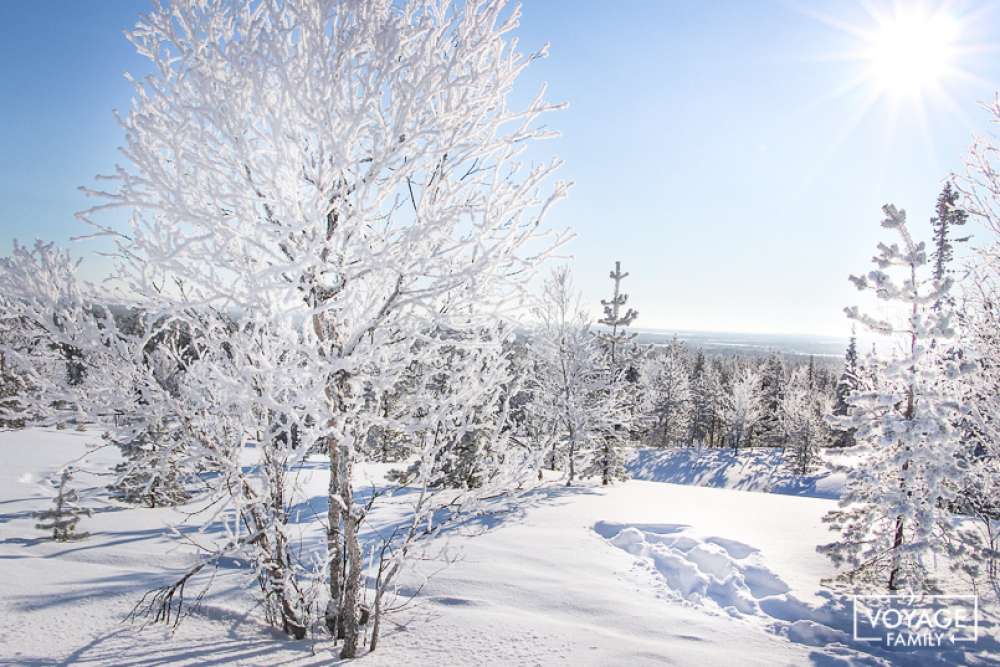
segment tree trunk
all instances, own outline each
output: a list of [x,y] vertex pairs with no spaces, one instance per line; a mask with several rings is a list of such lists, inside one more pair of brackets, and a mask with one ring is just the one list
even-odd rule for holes
[[347,563],[347,567],[339,616],[343,626],[344,642],[341,652],[341,658],[349,659],[357,656],[359,635],[358,602],[363,561],[358,536],[358,529],[360,518],[353,510],[353,493],[350,462],[345,462],[342,471],[341,489],[340,495],[349,510],[343,512],[344,526],[344,547]]
[[339,450],[336,441],[331,437],[327,441],[329,462],[327,550],[329,581],[329,599],[326,610],[325,617],[326,626],[335,640],[342,633],[340,609],[342,598],[342,577],[344,557],[342,545],[341,523],[344,513],[342,508],[336,500],[339,496],[341,475]]
[[575,474],[575,459],[576,449],[575,434],[571,425],[569,428],[570,441],[569,445],[568,468],[568,477],[566,486],[570,486],[574,480]]
[[896,520],[896,527],[893,545],[893,564],[889,577],[888,588],[890,592],[894,592],[898,590],[899,586],[900,561],[899,550],[903,544],[904,526],[904,521],[902,516],[898,516]]
[[[896,525],[893,543],[893,563],[889,578],[888,586],[890,591],[898,591],[899,583],[899,576],[901,567],[899,551],[903,544],[904,534],[904,520],[902,515],[896,517]],[[914,420],[915,398],[915,384],[912,380],[907,389],[907,401],[904,416],[907,420]],[[915,331],[911,336],[911,372],[915,374],[916,370],[917,337]],[[905,476],[909,466],[909,461],[905,460],[901,467],[902,473],[900,479],[900,485],[908,497],[912,497],[912,491],[906,489]],[[916,265],[911,263],[911,283],[916,286]],[[914,319],[919,311],[915,302],[912,307],[912,316]]]

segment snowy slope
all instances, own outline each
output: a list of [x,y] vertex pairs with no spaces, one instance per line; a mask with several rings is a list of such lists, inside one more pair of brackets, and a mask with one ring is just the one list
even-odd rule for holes
[[[806,475],[797,475],[784,450],[772,448],[754,448],[741,450],[735,454],[731,449],[686,448],[645,448],[635,450],[625,467],[633,479],[672,483],[833,499],[839,498],[844,482],[843,473],[832,471],[827,463],[821,463]],[[837,458],[837,453],[828,453],[826,458]]]
[[[842,638],[817,582],[832,572],[814,548],[828,536],[819,519],[833,501],[638,481],[611,488],[546,486],[528,493],[516,506],[498,505],[495,512],[447,534],[439,546],[447,546],[452,563],[422,563],[425,573],[434,573],[409,607],[395,615],[377,652],[359,660],[364,665],[641,665],[645,664],[720,665],[889,664],[887,656],[864,653],[864,647],[829,645]],[[161,627],[142,628],[121,622],[141,593],[186,561],[188,554],[164,534],[164,524],[180,517],[171,510],[126,509],[104,503],[95,492],[89,502],[100,511],[80,525],[93,536],[71,545],[47,542],[28,514],[48,502],[35,482],[84,450],[88,437],[77,433],[34,430],[0,436],[0,664],[37,665],[58,663],[100,665],[197,664],[328,665],[335,661],[324,640],[288,641],[259,624],[225,571],[205,608],[173,634]],[[97,473],[113,460],[112,451],[100,450],[85,466]],[[320,499],[325,479],[319,466],[307,482]],[[424,581],[413,575],[407,585],[415,591]],[[371,465],[365,476],[375,477],[380,469]],[[391,509],[375,522],[393,520]],[[945,656],[944,665],[967,657]]]

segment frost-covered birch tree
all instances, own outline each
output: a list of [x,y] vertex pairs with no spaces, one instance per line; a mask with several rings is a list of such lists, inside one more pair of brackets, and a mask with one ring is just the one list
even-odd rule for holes
[[732,381],[731,392],[724,410],[724,416],[729,444],[735,452],[742,446],[748,446],[752,438],[753,430],[760,420],[763,413],[763,406],[760,389],[760,377],[757,371],[749,366],[738,371]]
[[[486,328],[518,306],[524,283],[555,238],[544,239],[541,223],[550,206],[566,193],[567,183],[546,184],[560,162],[524,164],[520,156],[534,141],[554,135],[536,123],[540,115],[555,108],[540,93],[523,108],[512,108],[507,100],[524,68],[546,51],[523,56],[511,34],[521,14],[501,0],[408,2],[331,0],[243,3],[226,0],[178,0],[157,6],[127,35],[139,53],[152,61],[153,75],[136,80],[132,108],[122,119],[125,164],[116,168],[104,190],[86,190],[101,202],[81,217],[117,242],[117,282],[142,301],[147,313],[191,326],[196,339],[213,342],[219,324],[202,320],[207,311],[234,322],[240,350],[218,345],[186,380],[224,393],[201,396],[202,419],[221,404],[238,409],[246,401],[264,407],[200,426],[231,445],[212,457],[232,467],[241,437],[251,428],[279,447],[263,465],[271,472],[265,498],[241,499],[239,507],[269,506],[260,517],[274,533],[266,560],[283,559],[280,475],[306,451],[321,447],[329,456],[325,616],[332,633],[344,636],[343,657],[359,654],[364,558],[358,530],[368,508],[354,501],[351,469],[366,452],[373,427],[427,432],[457,422],[492,384],[484,381],[421,410],[399,410],[392,418],[373,408],[372,394],[399,385],[415,361],[431,359],[453,343],[452,332]],[[313,600],[294,592],[280,601],[296,635]],[[468,345],[470,363],[482,364],[502,342],[494,336],[474,338]],[[425,463],[415,485],[432,474],[438,447],[430,437],[412,453]],[[115,207],[131,212],[127,231],[102,224],[101,212]],[[281,377],[313,390],[320,400],[307,400]],[[416,513],[424,518],[431,506],[428,493]],[[234,497],[254,487],[235,480]]]

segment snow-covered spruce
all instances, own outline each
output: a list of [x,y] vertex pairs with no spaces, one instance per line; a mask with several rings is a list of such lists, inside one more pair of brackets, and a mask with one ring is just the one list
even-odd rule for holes
[[53,506],[36,514],[36,518],[40,521],[36,526],[40,530],[51,531],[54,540],[62,542],[88,537],[87,533],[79,533],[76,528],[82,516],[91,516],[92,510],[81,506],[78,492],[69,485],[73,482],[74,469],[70,466],[66,466],[61,470],[58,481],[54,485],[56,494],[53,499]]
[[[861,368],[858,355],[857,346],[856,328],[852,326],[851,335],[845,352],[843,369],[837,382],[835,398],[832,414],[841,417],[848,416],[850,408],[848,399],[852,393],[861,387],[862,380],[860,372]],[[835,430],[835,445],[841,447],[849,447],[855,444],[854,430],[849,428],[842,430]]]
[[[909,316],[899,324],[863,314],[856,307],[846,308],[848,316],[876,333],[906,337],[906,351],[886,364],[880,388],[873,390],[854,390],[847,399],[850,409],[846,417],[831,417],[831,424],[840,429],[854,428],[862,457],[850,471],[840,509],[829,513],[825,520],[839,533],[839,540],[819,548],[838,564],[848,567],[843,576],[858,585],[885,585],[890,591],[932,588],[926,559],[948,552],[953,523],[952,511],[962,473],[960,466],[961,435],[954,426],[962,410],[950,383],[941,381],[943,367],[948,377],[955,377],[960,372],[955,362],[942,362],[937,352],[954,336],[948,308],[932,309],[933,304],[942,303],[952,285],[949,277],[939,282],[924,274],[928,261],[924,244],[913,239],[907,227],[905,212],[886,204],[882,226],[896,235],[899,243],[880,243],[874,261],[877,268],[865,275],[850,277],[859,290],[873,291],[880,300],[905,306]],[[901,279],[894,278],[889,271],[900,271]]]

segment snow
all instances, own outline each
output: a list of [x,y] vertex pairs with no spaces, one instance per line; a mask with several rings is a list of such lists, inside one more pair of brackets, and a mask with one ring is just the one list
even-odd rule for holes
[[633,479],[801,496],[830,499],[839,499],[845,480],[843,472],[835,472],[829,465],[830,461],[843,462],[844,456],[835,452],[824,455],[828,460],[806,475],[796,475],[791,459],[793,452],[772,448],[754,448],[742,449],[735,453],[729,449],[684,448],[644,448],[636,450],[626,464],[626,470]]
[[[418,592],[411,605],[392,616],[378,650],[360,659],[362,665],[574,665],[649,664],[708,665],[890,664],[889,656],[852,643],[843,633],[844,607],[818,584],[833,571],[814,547],[829,538],[820,517],[835,505],[832,500],[633,480],[615,487],[546,485],[526,493],[515,505],[498,503],[490,514],[444,534],[439,545],[448,549],[451,563],[421,562],[426,581],[413,572],[404,582],[410,592]],[[140,627],[122,621],[141,593],[187,563],[191,553],[168,535],[166,525],[184,518],[180,510],[131,508],[102,499],[103,477],[79,475],[93,486],[81,497],[96,513],[80,522],[91,538],[57,545],[34,528],[33,512],[50,502],[40,483],[99,439],[92,433],[33,429],[0,433],[0,660],[24,666],[58,663],[133,666],[155,664],[330,665],[334,647],[320,637],[293,642],[268,629],[252,611],[245,592],[234,588],[236,564],[227,564],[203,606],[174,633],[161,626]],[[85,471],[101,473],[116,460],[113,449],[103,448],[78,465]],[[326,471],[318,464],[305,473],[314,497],[322,498]],[[989,664],[987,655],[949,655],[931,664]],[[392,522],[401,503],[372,518],[375,524]],[[385,465],[359,469],[360,478],[374,479],[385,472]],[[999,654],[995,638],[985,638],[978,647]],[[895,662],[914,665],[913,656],[926,654],[909,653]]]

